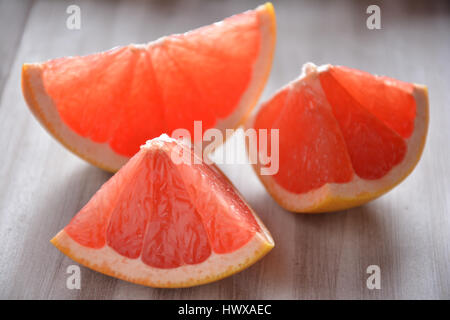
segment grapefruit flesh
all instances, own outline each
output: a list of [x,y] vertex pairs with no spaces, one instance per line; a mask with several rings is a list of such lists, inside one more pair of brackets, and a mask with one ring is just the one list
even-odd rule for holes
[[95,270],[118,278],[140,284],[157,287],[186,287],[214,281],[244,269],[265,255],[274,245],[270,233],[220,170],[201,161],[189,163],[172,161],[173,150],[182,150],[191,157],[196,157],[187,146],[167,136],[162,136],[147,142],[136,155],[101,188],[62,231],[50,241],[59,249],[74,260]]
[[[280,205],[289,210],[297,212],[317,212],[341,210],[362,204],[383,194],[402,181],[413,169],[420,158],[425,142],[428,125],[428,97],[426,87],[389,78],[376,76],[358,70],[345,67],[328,65],[317,67],[312,64],[305,64],[303,75],[280,90],[268,101],[262,104],[261,109],[247,122],[247,127],[258,129],[279,129],[279,171],[271,176],[259,175],[262,164],[256,163],[254,167],[264,185]],[[269,142],[267,149],[257,151],[264,154],[271,148],[270,133],[266,136]]]
[[201,121],[203,130],[214,127],[222,130],[239,126],[256,103],[263,89],[270,71],[275,44],[276,30],[275,15],[272,4],[268,3],[255,9],[228,18],[220,22],[182,34],[170,35],[144,45],[129,45],[86,56],[65,57],[41,63],[24,64],[22,72],[23,94],[31,110],[46,129],[64,145],[83,158],[98,166],[111,171],[116,171],[133,155],[145,141],[165,133],[171,134],[175,129],[185,128],[194,136],[194,120]]

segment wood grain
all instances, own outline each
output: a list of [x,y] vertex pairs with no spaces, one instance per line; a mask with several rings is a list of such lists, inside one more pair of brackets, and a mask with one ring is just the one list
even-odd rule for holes
[[[430,132],[423,157],[413,174],[392,192],[369,204],[352,210],[314,216],[293,214],[282,209],[270,198],[248,165],[221,166],[270,229],[277,245],[266,258],[242,273],[215,283],[194,288],[169,290],[147,288],[114,279],[82,267],[82,290],[66,290],[66,267],[74,263],[49,244],[49,239],[64,226],[110,176],[73,156],[46,133],[27,109],[20,90],[21,63],[38,61],[66,55],[81,55],[124,44],[145,42],[169,33],[182,32],[257,6],[259,1],[106,1],[75,1],[81,8],[82,20],[81,31],[72,31],[65,28],[66,8],[73,1],[0,1],[0,133],[1,166],[0,174],[0,298],[39,299],[351,299],[450,298],[450,150],[450,97],[448,93],[450,76],[450,11],[448,2],[430,1],[278,1],[274,3],[278,21],[278,40],[273,70],[263,96],[267,99],[278,88],[298,75],[304,62],[341,64],[413,82],[427,84],[429,88],[431,113]],[[382,30],[366,29],[366,9],[369,4],[378,4],[382,11]],[[373,264],[381,266],[381,290],[368,290],[366,268]],[[245,152],[241,142],[235,137],[239,152]]]

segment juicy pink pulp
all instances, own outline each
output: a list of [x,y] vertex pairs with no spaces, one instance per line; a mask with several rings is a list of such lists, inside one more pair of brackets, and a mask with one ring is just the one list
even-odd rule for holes
[[233,187],[218,170],[205,164],[174,164],[171,160],[169,151],[175,144],[170,142],[170,148],[144,147],[117,173],[105,184],[73,219],[65,229],[72,239],[84,246],[97,249],[107,245],[123,256],[132,259],[141,258],[144,263],[150,266],[160,268],[174,268],[186,264],[197,264],[203,262],[214,252],[218,254],[233,252],[247,243],[260,228],[247,204],[242,200]]

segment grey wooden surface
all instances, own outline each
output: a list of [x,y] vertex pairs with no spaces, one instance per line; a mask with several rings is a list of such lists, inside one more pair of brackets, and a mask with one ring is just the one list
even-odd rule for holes
[[[422,160],[409,178],[392,192],[365,206],[343,212],[310,216],[294,214],[283,210],[268,195],[248,165],[221,166],[270,229],[276,242],[274,250],[260,262],[240,274],[215,283],[188,289],[154,289],[131,284],[82,268],[82,290],[67,290],[66,285],[66,268],[73,263],[50,244],[49,239],[66,224],[110,175],[80,160],[62,147],[43,130],[28,111],[20,90],[21,63],[40,61],[60,56],[86,54],[115,46],[149,41],[166,34],[185,31],[257,6],[261,1],[18,1],[1,0],[0,5],[0,237],[0,298],[77,299],[171,299],[175,298],[252,299],[309,299],[450,298],[450,96],[450,11],[448,2],[350,1],[274,1],[278,22],[278,39],[273,69],[262,99],[267,99],[278,88],[298,75],[304,62],[341,64],[429,86],[431,114],[429,137]],[[65,28],[66,8],[70,3],[81,6],[81,31],[72,31]],[[370,3],[381,6],[382,30],[366,29],[366,8]],[[366,289],[366,267],[379,264],[381,271],[381,290]],[[236,152],[245,152],[241,145]]]

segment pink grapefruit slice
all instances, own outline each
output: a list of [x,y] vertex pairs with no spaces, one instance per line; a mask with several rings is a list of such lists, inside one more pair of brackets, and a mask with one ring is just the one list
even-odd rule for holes
[[175,129],[186,128],[194,138],[193,124],[195,120],[202,121],[203,130],[214,128],[222,129],[239,127],[257,102],[270,72],[276,39],[276,23],[274,10],[270,2],[255,9],[227,18],[220,22],[185,33],[167,36],[143,45],[129,45],[86,56],[65,57],[40,63],[23,64],[22,81],[23,94],[30,109],[43,126],[66,147],[82,158],[101,168],[115,172],[139,150],[139,146],[147,140],[165,133],[171,134]]
[[[397,185],[410,174],[420,159],[425,143],[428,127],[428,94],[425,86],[384,77],[341,66],[328,65],[317,67],[312,64],[305,64],[303,75],[278,91],[275,95],[262,105],[258,112],[248,122],[246,127],[258,129],[279,129],[279,171],[273,175],[260,175],[262,165],[259,161],[254,167],[260,179],[274,199],[287,210],[298,212],[320,212],[346,209],[363,204],[384,194]],[[258,152],[265,154],[270,150],[270,135],[268,135],[269,147]]]
[[[55,246],[72,259],[92,269],[114,277],[135,283],[155,287],[187,287],[211,282],[228,276],[246,268],[264,256],[274,245],[271,235],[261,221],[219,169],[204,163],[185,146],[179,142],[165,135],[147,142],[135,156],[108,181],[101,188],[62,231],[57,234],[51,241]],[[181,149],[188,157],[199,161],[184,162],[174,161],[173,157]]]

